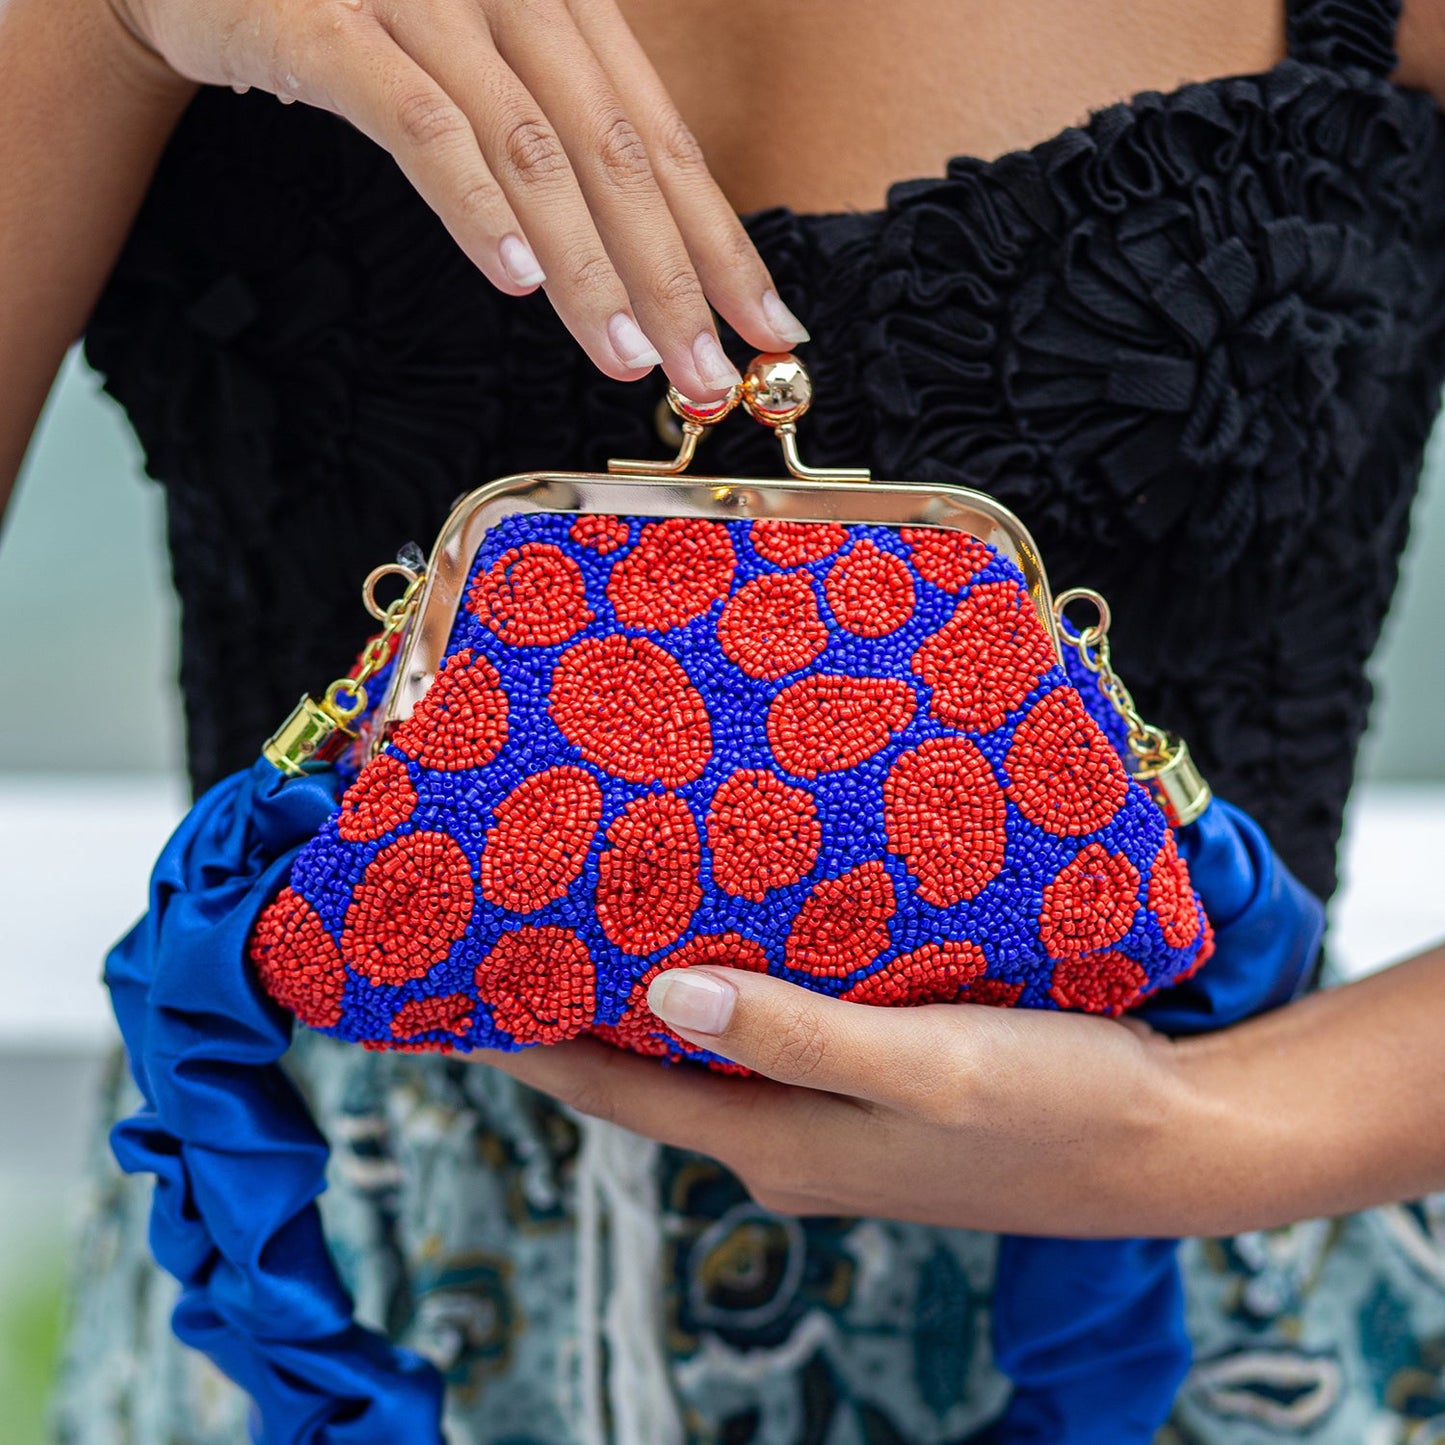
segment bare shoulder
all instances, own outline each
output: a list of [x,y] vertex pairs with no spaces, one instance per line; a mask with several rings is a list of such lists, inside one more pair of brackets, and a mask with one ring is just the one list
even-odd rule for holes
[[1445,106],[1445,0],[1404,0],[1397,38],[1399,65],[1395,78],[1403,84],[1430,91],[1439,103]]

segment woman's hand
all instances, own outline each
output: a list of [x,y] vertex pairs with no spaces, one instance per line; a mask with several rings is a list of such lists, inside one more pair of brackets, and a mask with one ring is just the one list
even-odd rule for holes
[[784,1213],[877,1216],[959,1227],[1078,1236],[1226,1234],[1445,1190],[1445,946],[1354,983],[1319,993],[1219,1033],[1171,1043],[1136,1022],[961,1004],[889,1009],[831,999],[767,975],[712,966],[665,971],[650,985],[648,1004],[680,1037],[754,1069],[765,1078],[731,1078],[689,1066],[667,1068],[593,1040],[478,1057],[586,1112],[665,1142],[712,1155],[737,1173],[760,1203]]
[[837,1001],[764,974],[698,966],[664,972],[651,985],[648,1003],[681,1037],[750,1067],[765,1078],[731,1078],[690,1066],[670,1067],[591,1040],[479,1057],[576,1107],[657,1139],[714,1156],[740,1176],[757,1202],[783,1213],[887,1217],[946,1226],[1084,1235],[1147,1232],[1151,1217],[1140,1205],[1180,1156],[1172,1141],[1188,1103],[1170,1043],[1136,1024],[1071,1015],[953,1004],[894,1009]]
[[808,335],[779,299],[768,273],[614,0],[105,0],[129,28],[181,75],[203,83],[259,88],[338,113],[389,151],[465,252],[495,286],[513,296],[543,286],[565,324],[604,374],[623,381],[639,378],[660,361],[673,384],[695,400],[714,399],[740,378],[719,345],[708,301],[758,350],[786,350]]

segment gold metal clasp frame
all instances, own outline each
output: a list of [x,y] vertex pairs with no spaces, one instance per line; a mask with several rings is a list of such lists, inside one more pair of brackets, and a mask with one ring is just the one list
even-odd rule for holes
[[[408,719],[439,670],[477,553],[489,531],[509,516],[528,513],[603,514],[651,518],[696,517],[723,521],[768,519],[848,525],[920,526],[956,529],[978,538],[1011,560],[1020,569],[1036,614],[1061,658],[1060,641],[1048,580],[1039,553],[1025,525],[1008,509],[984,493],[953,485],[873,480],[867,468],[811,468],[798,453],[797,424],[811,402],[811,382],[795,355],[761,354],[749,367],[742,386],[714,404],[698,405],[672,391],[667,401],[682,423],[682,445],[671,460],[611,459],[606,473],[532,472],[494,479],[461,499],[444,525],[427,564],[412,623],[405,632],[392,683],[367,742],[374,753],[393,724]],[[705,434],[740,405],[778,436],[788,476],[775,479],[683,475]]]

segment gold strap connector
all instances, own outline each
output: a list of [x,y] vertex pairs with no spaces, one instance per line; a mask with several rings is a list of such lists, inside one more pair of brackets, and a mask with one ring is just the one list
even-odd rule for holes
[[[1108,637],[1112,614],[1102,595],[1088,588],[1072,588],[1060,594],[1053,603],[1060,641],[1076,651],[1085,668],[1096,676],[1100,690],[1125,725],[1127,743],[1134,761],[1133,776],[1149,787],[1166,818],[1174,827],[1183,827],[1197,820],[1212,801],[1212,791],[1192,759],[1185,740],[1143,720],[1129,690],[1112,667]],[[1074,601],[1084,601],[1096,609],[1097,621],[1075,633],[1064,625],[1064,611]]]
[[[262,748],[263,756],[277,769],[291,776],[301,776],[309,767],[333,764],[359,735],[350,725],[367,709],[368,697],[365,683],[383,667],[395,651],[399,636],[415,609],[426,574],[399,562],[374,569],[363,584],[363,602],[369,612],[384,624],[382,630],[369,641],[353,673],[332,682],[320,700],[304,695],[285,721]],[[400,576],[406,583],[404,592],[384,609],[375,599],[375,584],[388,575]]]
[[328,702],[303,695],[293,711],[263,747],[263,756],[279,770],[291,776],[301,776],[310,767],[333,763],[358,734],[347,725],[347,720],[329,709]]

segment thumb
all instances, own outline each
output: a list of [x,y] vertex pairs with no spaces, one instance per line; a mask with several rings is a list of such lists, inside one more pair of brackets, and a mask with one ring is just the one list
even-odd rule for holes
[[681,1037],[780,1082],[891,1104],[896,1091],[887,1085],[913,1073],[912,1066],[939,1057],[935,1024],[944,1005],[897,1009],[842,1001],[763,973],[708,965],[666,970],[653,979],[646,999],[651,1010]]

